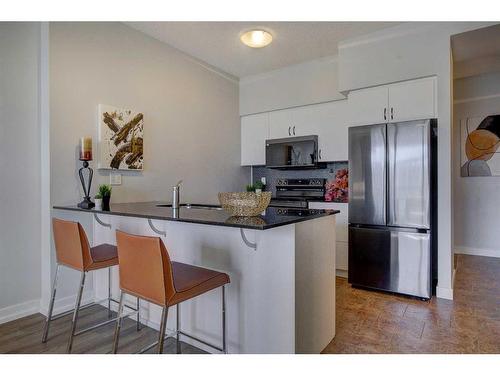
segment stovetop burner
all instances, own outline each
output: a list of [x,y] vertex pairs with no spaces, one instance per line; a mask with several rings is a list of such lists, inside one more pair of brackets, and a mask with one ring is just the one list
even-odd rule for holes
[[276,214],[278,215],[291,216],[306,216],[315,215],[320,213],[320,210],[312,209],[308,209],[288,208],[277,208],[276,210]]

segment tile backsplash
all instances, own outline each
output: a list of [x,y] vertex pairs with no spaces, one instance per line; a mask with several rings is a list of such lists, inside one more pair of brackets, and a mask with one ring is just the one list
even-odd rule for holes
[[347,194],[348,180],[348,161],[340,161],[328,163],[326,168],[319,169],[297,170],[287,170],[271,169],[264,167],[253,167],[253,182],[260,181],[262,177],[266,177],[266,191],[271,191],[275,196],[276,190],[276,181],[280,178],[296,179],[303,178],[323,178],[327,179],[327,192],[325,195],[325,200],[335,202],[343,202],[347,203],[348,198]]

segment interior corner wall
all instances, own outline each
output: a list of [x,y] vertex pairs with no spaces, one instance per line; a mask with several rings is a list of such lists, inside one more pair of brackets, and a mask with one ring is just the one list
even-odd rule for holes
[[455,214],[454,221],[455,233],[454,240],[456,252],[473,255],[500,257],[500,250],[498,238],[498,230],[499,222],[498,209],[500,205],[500,176],[482,177],[461,177],[460,173],[462,148],[460,126],[460,120],[470,117],[480,117],[493,114],[500,114],[500,72],[456,79],[454,83],[454,151],[454,198]]
[[41,176],[40,163],[39,77],[40,24],[36,22],[0,22],[0,169],[2,174],[0,181],[0,323],[34,313],[38,311],[40,295],[41,259],[40,244],[41,236],[40,185]]
[[[171,200],[171,187],[182,178],[181,200],[185,202],[204,203],[218,203],[217,192],[241,190],[248,180],[248,171],[240,167],[240,135],[238,82],[232,81],[196,62],[179,51],[122,23],[114,22],[56,22],[49,25],[50,107],[50,138],[51,204],[72,205],[82,200],[82,191],[77,172],[82,163],[78,161],[77,150],[79,137],[93,136],[94,160],[98,154],[98,104],[106,104],[121,108],[133,109],[144,113],[144,171],[122,171],[122,185],[113,187],[111,202]],[[96,169],[97,159],[90,163],[94,170],[92,197],[100,183],[109,183],[109,171]],[[79,276],[64,274],[65,290],[61,290],[61,296],[75,294]],[[92,217],[86,214],[70,215],[53,211],[53,215],[75,218],[84,223],[90,237]]]

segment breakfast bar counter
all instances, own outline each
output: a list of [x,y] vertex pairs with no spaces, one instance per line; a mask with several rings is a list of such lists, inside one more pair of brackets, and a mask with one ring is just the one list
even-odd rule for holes
[[[113,203],[108,211],[82,209],[75,206],[54,206],[54,217],[65,211],[64,218],[72,217],[76,222],[82,213],[93,215],[93,244],[109,243],[116,244],[115,231],[119,230],[134,234],[160,237],[167,247],[171,260],[226,272],[232,281],[226,288],[226,312],[227,346],[229,353],[320,353],[335,336],[335,215],[339,211],[329,210],[289,210],[269,207],[262,215],[251,217],[232,217],[218,206],[186,203],[176,210],[162,202]],[[182,318],[182,330],[216,345],[221,341],[220,291],[215,290],[183,303],[180,311]],[[158,329],[162,309],[142,300],[140,310],[142,323]],[[94,271],[94,296],[97,301],[106,297],[108,292],[108,275],[106,271]],[[112,269],[112,293],[115,297],[119,295],[118,269]],[[175,332],[175,314],[168,314],[167,332]],[[188,343],[210,352],[212,348],[186,338]]]

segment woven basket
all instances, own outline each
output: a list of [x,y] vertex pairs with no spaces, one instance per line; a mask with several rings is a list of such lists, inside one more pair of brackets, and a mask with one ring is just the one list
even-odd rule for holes
[[256,216],[262,213],[269,205],[271,198],[271,192],[263,192],[258,194],[251,192],[222,192],[218,194],[219,201],[223,209],[233,216]]

